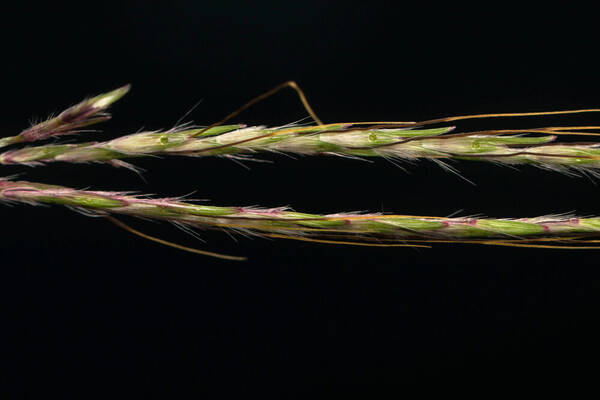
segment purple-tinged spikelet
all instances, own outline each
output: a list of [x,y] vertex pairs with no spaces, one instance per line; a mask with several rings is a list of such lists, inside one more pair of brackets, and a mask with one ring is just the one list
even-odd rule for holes
[[105,121],[110,119],[110,115],[104,112],[109,106],[127,93],[130,89],[130,85],[126,85],[110,92],[85,100],[63,111],[55,117],[26,129],[19,134],[20,141],[31,142],[46,139],[50,137],[77,133],[80,128]]

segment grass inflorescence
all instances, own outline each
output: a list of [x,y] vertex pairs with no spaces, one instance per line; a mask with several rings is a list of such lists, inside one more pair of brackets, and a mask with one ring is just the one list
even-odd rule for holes
[[[0,148],[26,143],[23,147],[0,152],[0,164],[16,164],[38,166],[53,162],[84,163],[94,162],[135,169],[129,160],[148,156],[229,157],[248,157],[260,153],[285,153],[309,155],[327,155],[362,158],[382,158],[405,161],[431,160],[447,168],[446,160],[490,162],[511,165],[529,165],[570,174],[585,174],[596,176],[600,174],[600,126],[561,126],[518,129],[463,131],[454,123],[466,119],[579,113],[600,111],[595,109],[532,113],[469,115],[416,122],[358,122],[323,124],[310,107],[303,93],[293,82],[288,82],[258,97],[218,123],[205,127],[186,127],[164,131],[148,131],[125,135],[103,142],[61,143],[34,145],[30,143],[65,135],[76,135],[84,128],[108,119],[107,108],[130,90],[129,85],[82,101],[48,120],[30,127],[17,135],[0,139]],[[519,247],[596,248],[600,240],[600,218],[559,215],[528,218],[454,218],[356,213],[341,213],[322,215],[295,212],[285,208],[227,207],[199,205],[179,199],[147,197],[115,192],[77,190],[67,187],[15,180],[0,177],[0,201],[34,204],[59,204],[93,215],[105,216],[126,229],[152,240],[208,255],[232,259],[240,258],[186,248],[137,232],[114,218],[115,214],[161,220],[196,229],[218,229],[266,237],[339,244],[370,246],[429,246],[435,243],[471,243]],[[224,124],[245,108],[286,86],[293,87],[317,124],[274,127]],[[586,140],[565,142],[559,139],[566,136],[584,136]]]

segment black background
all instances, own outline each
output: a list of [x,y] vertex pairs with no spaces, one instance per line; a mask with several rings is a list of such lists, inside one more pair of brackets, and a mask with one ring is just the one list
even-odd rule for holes
[[[451,245],[427,249],[345,247],[238,237],[236,241],[222,233],[201,232],[205,244],[168,225],[126,219],[128,223],[145,232],[186,245],[250,257],[245,263],[227,262],[186,253],[140,239],[100,219],[91,219],[59,207],[2,207],[2,291],[7,311],[2,321],[15,338],[5,343],[26,366],[3,378],[4,384],[15,378],[31,391],[44,382],[63,392],[82,379],[93,390],[128,382],[137,391],[152,391],[163,385],[180,390],[226,379],[232,385],[285,383],[288,389],[317,384],[401,384],[448,379],[466,383],[488,378],[503,384],[534,377],[560,382],[568,377],[587,382],[595,376],[599,334],[600,276],[597,251],[537,250]],[[302,86],[319,116],[326,122],[372,120],[421,120],[451,115],[599,107],[597,33],[583,10],[453,6],[332,3],[320,2],[227,3],[170,1],[160,5],[141,3],[29,6],[2,15],[2,127],[4,135],[17,134],[33,118],[43,118],[86,97],[132,82],[133,91],[112,108],[114,116],[93,139],[106,139],[141,129],[168,129],[198,101],[203,100],[185,120],[211,124],[255,96],[291,78]],[[22,179],[99,190],[132,190],[169,196],[191,193],[216,205],[290,206],[299,211],[323,213],[362,210],[421,215],[480,214],[497,217],[520,217],[561,212],[598,215],[598,187],[589,180],[523,167],[516,170],[475,162],[453,163],[474,186],[426,161],[401,169],[382,159],[369,163],[338,158],[266,156],[273,164],[247,163],[249,170],[225,159],[139,159],[134,163],[146,169],[145,182],[132,172],[99,165],[54,164],[39,168],[4,166],[2,176],[23,172]],[[287,90],[238,116],[240,123],[274,125],[288,123],[307,116],[292,92]],[[464,121],[464,129],[597,123],[597,114],[568,117]]]

